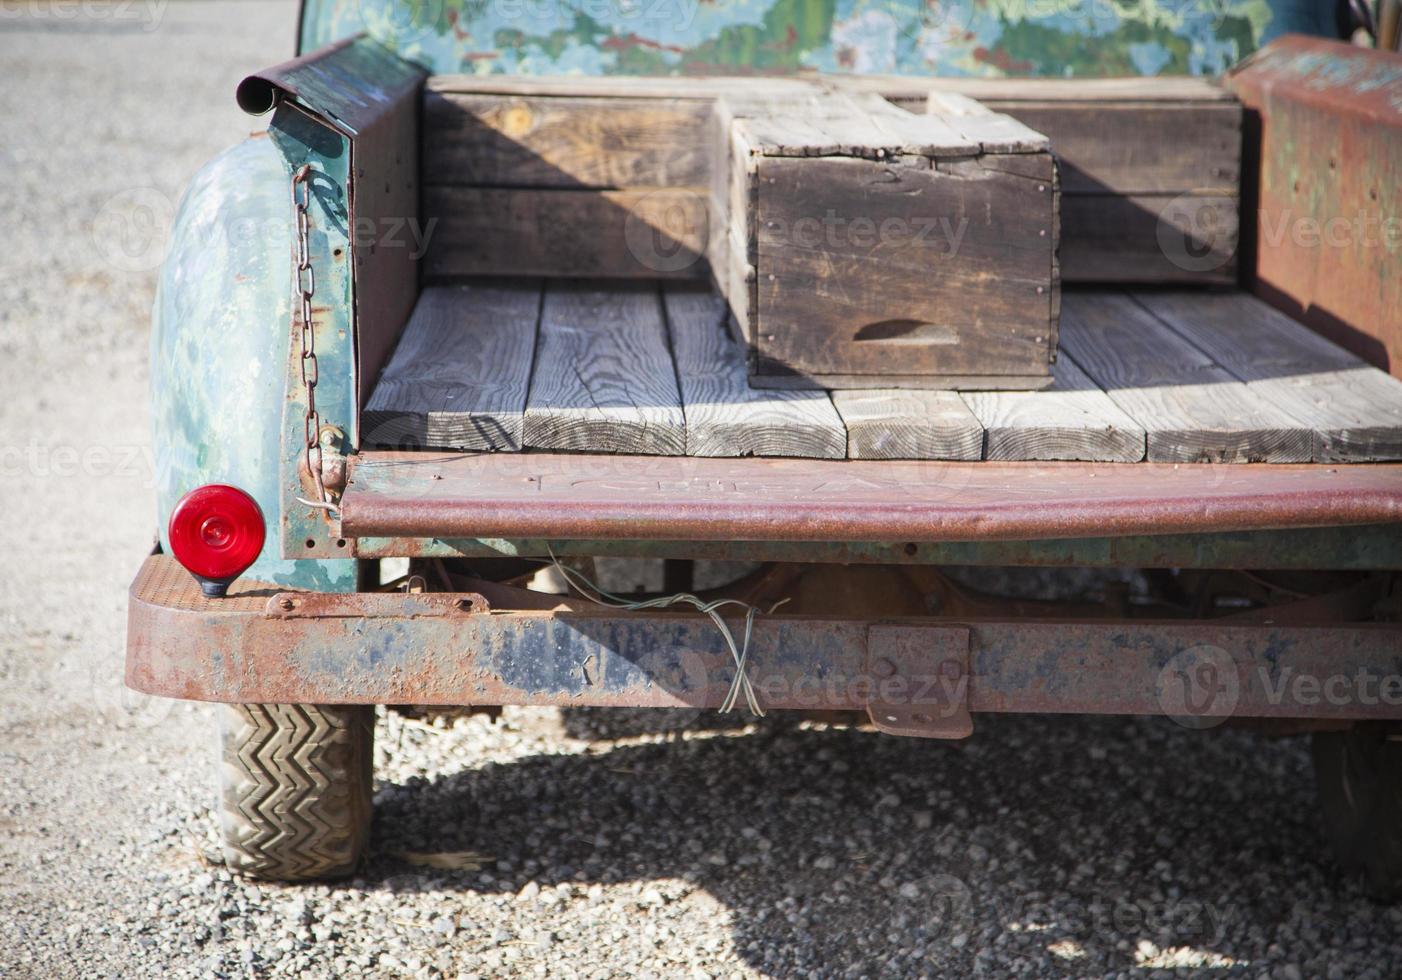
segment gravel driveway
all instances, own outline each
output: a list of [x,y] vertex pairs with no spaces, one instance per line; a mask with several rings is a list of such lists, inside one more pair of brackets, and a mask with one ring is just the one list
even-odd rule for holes
[[1402,910],[1370,904],[1323,859],[1305,740],[1183,731],[1164,719],[983,718],[972,742],[951,747],[768,719],[756,725],[687,715],[520,710],[438,726],[388,716],[379,723],[377,830],[365,875],[344,885],[293,888],[237,882],[213,862],[213,738],[209,708],[125,694],[120,682],[126,585],[151,540],[154,522],[145,413],[147,323],[161,223],[198,164],[251,128],[231,98],[240,74],[290,54],[295,8],[287,3],[53,4],[0,5],[0,394],[0,512],[10,552],[0,573],[0,977],[648,976],[1163,975],[1178,972],[1279,977],[1382,977],[1402,972]]

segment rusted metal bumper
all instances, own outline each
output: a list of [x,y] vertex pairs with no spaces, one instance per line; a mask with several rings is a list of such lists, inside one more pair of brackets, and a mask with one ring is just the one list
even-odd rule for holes
[[1021,540],[1390,523],[1402,520],[1402,466],[1096,464],[775,459],[724,459],[546,454],[468,454],[369,452],[355,457],[341,507],[342,533],[349,538],[499,537],[700,541],[914,541]]
[[[558,608],[514,608],[493,607],[482,593],[328,595],[240,581],[223,600],[205,599],[188,575],[168,556],[149,557],[130,590],[127,684],[148,694],[209,701],[679,707],[714,708],[722,704],[736,673],[729,652],[712,622],[699,615],[615,611],[565,602]],[[875,621],[774,615],[756,620],[747,674],[763,708],[868,710],[877,726],[895,733],[950,737],[968,734],[971,714],[983,712],[1055,712],[1174,715],[1200,724],[1227,717],[1355,719],[1402,717],[1402,628],[1381,624],[1305,625],[1282,621],[1123,621],[907,618]],[[512,591],[484,589],[499,602]]]

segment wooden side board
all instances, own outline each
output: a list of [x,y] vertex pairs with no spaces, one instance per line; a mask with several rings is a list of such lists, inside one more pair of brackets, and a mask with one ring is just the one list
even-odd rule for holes
[[[1060,165],[1063,227],[1061,258],[1063,276],[1066,282],[1234,284],[1237,275],[1242,137],[1242,107],[1219,89],[1207,86],[1184,86],[1183,92],[1197,90],[1197,98],[1135,98],[1131,86],[1088,87],[1058,82],[1048,87],[982,86],[983,103],[1047,135]],[[932,112],[948,100],[945,91],[933,91],[927,98]]]
[[[881,96],[922,113],[929,102],[972,97],[1006,117],[1047,135],[1061,162],[1061,278],[1067,282],[1233,282],[1236,275],[1241,109],[1229,93],[1202,79],[899,79],[853,76],[813,80],[765,78],[762,90],[752,78],[652,79],[641,78],[517,79],[433,76],[424,92],[423,161],[426,219],[439,218],[439,235],[430,240],[429,272],[435,279],[477,274],[600,275],[614,277],[705,277],[705,263],[696,258],[638,262],[627,246],[628,218],[651,189],[701,189],[702,201],[672,209],[673,223],[693,228],[694,233],[667,232],[688,246],[716,231],[694,217],[711,205],[716,147],[705,123],[717,98],[803,99],[832,86],[870,99]],[[557,243],[591,242],[594,256],[576,258],[556,273],[547,262],[568,256],[564,247],[547,248],[532,241],[548,221]],[[729,243],[720,243],[730,267],[714,270],[718,280],[744,273],[744,263]],[[461,188],[495,192],[463,198]],[[483,241],[490,228],[493,247],[463,245]],[[985,133],[984,150],[999,148]],[[511,266],[519,257],[535,264]]]
[[696,135],[709,121],[710,102],[701,98],[639,97],[619,98],[476,94],[428,91],[423,98],[423,166],[430,182],[489,187],[544,187],[608,189],[705,185],[710,177],[707,147]]
[[437,221],[426,260],[426,272],[431,281],[471,276],[523,276],[656,279],[705,277],[707,267],[703,259],[707,228],[705,195],[701,188],[666,188],[611,190],[548,188],[515,189],[430,185],[424,189],[424,211]]

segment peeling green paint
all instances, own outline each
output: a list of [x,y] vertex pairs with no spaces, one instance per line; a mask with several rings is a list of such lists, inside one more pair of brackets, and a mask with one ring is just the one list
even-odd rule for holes
[[1329,34],[1334,30],[1334,5],[1326,0],[706,0],[307,0],[300,32],[304,53],[363,31],[399,53],[439,73],[580,74],[658,75],[662,74],[789,73],[801,70],[918,75],[1094,76],[1219,73],[1281,33]]
[[272,140],[262,136],[245,140],[209,162],[193,179],[178,209],[154,307],[151,347],[153,440],[162,546],[168,549],[164,526],[177,500],[191,488],[219,481],[241,487],[257,500],[269,525],[269,536],[261,555],[247,574],[257,579],[327,591],[351,591],[355,583],[355,561],[283,560],[277,526],[281,498],[278,467],[290,314],[290,262],[292,234],[286,162]]

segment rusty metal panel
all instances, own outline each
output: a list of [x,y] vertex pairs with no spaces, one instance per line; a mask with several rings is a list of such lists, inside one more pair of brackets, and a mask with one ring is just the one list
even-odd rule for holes
[[360,558],[399,557],[537,558],[573,556],[858,564],[912,564],[1071,567],[1357,570],[1402,569],[1402,524],[1245,531],[1001,541],[985,540],[936,542],[664,541],[470,538],[353,538],[353,552]]
[[[428,232],[419,219],[419,94],[426,71],[366,37],[340,41],[316,52],[248,76],[240,84],[236,95],[241,108],[258,115],[290,100],[343,137],[349,149],[346,184],[345,227],[352,267],[351,314],[355,362],[355,417],[346,422],[352,444],[358,443],[358,407],[365,402],[418,297],[418,267]],[[343,253],[336,252],[332,261],[342,266]]]
[[868,631],[868,671],[872,679],[872,687],[866,708],[873,724],[885,733],[918,737],[957,739],[972,735],[973,725],[968,705],[970,632],[964,626],[913,626],[877,624]]
[[520,537],[698,541],[953,541],[1159,534],[1395,522],[1402,518],[1402,466],[1100,464],[641,457],[553,454],[459,454],[379,452],[359,455],[342,503],[342,530],[348,537]]
[[[227,599],[207,600],[173,559],[159,555],[149,558],[131,589],[126,683],[151,695],[230,702],[513,704],[715,708],[722,703],[735,675],[730,652],[705,616],[572,608],[561,611],[485,609],[478,594],[316,596],[252,582],[237,582]],[[1207,723],[1228,717],[1402,718],[1402,627],[1396,624],[1291,625],[1270,622],[974,619],[950,621],[932,617],[877,621],[764,615],[755,623],[748,675],[763,708],[867,710],[878,692],[878,707],[937,712],[963,701],[969,712],[1154,713]],[[882,690],[872,663],[871,632],[900,629],[907,684]],[[950,698],[941,665],[967,634],[967,690]],[[282,606],[288,597],[313,608],[324,599],[333,615],[301,615]]]
[[1402,55],[1314,38],[1287,36],[1273,42],[1231,73],[1228,83],[1247,107],[1254,143],[1247,150],[1259,155],[1255,231],[1255,293],[1380,368],[1402,378],[1402,166]]

